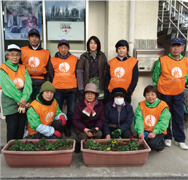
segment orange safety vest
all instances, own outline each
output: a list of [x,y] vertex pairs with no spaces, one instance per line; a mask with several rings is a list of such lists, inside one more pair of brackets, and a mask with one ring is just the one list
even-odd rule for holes
[[185,88],[185,76],[187,75],[188,69],[188,58],[184,57],[180,60],[174,60],[172,59],[168,56],[164,56],[160,58],[161,70],[161,74],[159,77],[158,83],[157,86],[158,90],[161,94],[168,95],[177,95],[182,93]]
[[21,51],[23,55],[21,56],[22,64],[26,66],[26,68],[32,79],[44,79],[44,76],[47,72],[46,67],[48,62],[49,56],[49,51],[45,50],[46,49],[38,50],[33,50],[31,49],[27,46],[21,48]]
[[[29,107],[33,107],[33,108],[39,116],[41,123],[41,124],[45,125],[50,126],[54,120],[57,110],[57,102],[55,99],[52,104],[47,106],[42,104],[36,100],[34,100],[29,106]],[[38,132],[34,130],[33,130],[28,122],[28,131],[30,135],[36,134]]]
[[54,85],[55,89],[70,89],[77,88],[77,79],[75,73],[77,61],[78,58],[75,56],[71,54],[67,59],[62,59],[57,57],[53,57],[52,56],[51,61],[54,71],[54,76],[52,84]]
[[[143,101],[139,103],[140,105],[141,110],[143,115],[144,126],[144,130],[150,132],[154,131],[153,130],[153,128],[157,123],[161,114],[164,109],[165,108],[167,107],[168,109],[168,105],[163,101],[160,101],[160,102],[156,107],[152,108],[147,107],[145,103],[145,101]],[[167,130],[166,129],[163,133],[163,134],[167,134]]]
[[133,58],[135,57],[130,57],[128,60],[124,61],[120,61],[115,57],[109,61],[110,70],[110,74],[111,78],[108,87],[109,92],[112,92],[113,89],[116,88],[120,87],[125,89],[127,91],[131,83],[132,79],[132,72],[134,67],[137,62],[137,59]]
[[2,64],[0,67],[0,69],[2,69],[7,73],[9,77],[14,83],[16,88],[18,89],[22,89],[24,87],[25,79],[25,66],[20,64],[19,65],[17,72],[14,71],[5,64]]

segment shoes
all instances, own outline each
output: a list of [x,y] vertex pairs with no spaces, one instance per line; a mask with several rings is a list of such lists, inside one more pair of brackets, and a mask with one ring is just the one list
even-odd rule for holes
[[80,142],[76,142],[75,149],[76,150],[73,152],[78,153],[80,152],[80,145],[81,147]]
[[165,148],[161,148],[163,149],[158,150],[158,152],[164,152]]
[[170,147],[171,145],[171,139],[165,139],[164,142],[167,147]]
[[30,138],[31,137],[28,132],[28,130],[27,130],[24,135],[23,138]]
[[183,142],[180,142],[174,141],[174,144],[178,146],[182,149],[184,150],[188,150],[188,146]]
[[66,128],[64,132],[64,133],[66,137],[70,137],[71,136],[71,132],[69,128]]

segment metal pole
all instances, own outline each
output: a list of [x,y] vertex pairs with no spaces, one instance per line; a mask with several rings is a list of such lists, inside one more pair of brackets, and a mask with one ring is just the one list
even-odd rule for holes
[[[85,39],[86,37],[85,43],[85,45],[89,37],[89,0],[86,0],[86,15],[85,13],[86,19],[85,17],[86,21],[86,25],[85,23],[86,29],[86,34]],[[87,46],[86,49],[87,51]]]
[[4,49],[5,51],[4,42],[4,30],[3,26],[4,28],[3,19],[3,10],[2,1],[0,1],[0,25],[1,23],[0,32],[1,32],[0,37],[0,47],[1,45],[0,51],[1,57],[0,55],[1,60],[0,58],[0,64],[3,64],[5,61],[5,56]]
[[47,45],[46,47],[46,13],[45,4],[45,0],[43,0],[43,36],[44,40],[43,38],[44,47],[42,48],[46,49]]
[[176,12],[175,10],[176,10],[176,0],[174,0],[174,5],[175,9],[173,11],[174,11],[173,15],[175,18]]
[[179,35],[179,31],[180,17],[180,11],[181,5],[179,3],[178,12],[178,17],[177,26],[178,30],[176,36],[177,38]]

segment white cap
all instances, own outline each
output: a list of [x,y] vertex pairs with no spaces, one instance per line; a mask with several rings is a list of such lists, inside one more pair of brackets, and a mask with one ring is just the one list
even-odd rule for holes
[[21,51],[20,47],[14,44],[10,44],[9,46],[8,44],[7,51],[12,50],[16,50]]

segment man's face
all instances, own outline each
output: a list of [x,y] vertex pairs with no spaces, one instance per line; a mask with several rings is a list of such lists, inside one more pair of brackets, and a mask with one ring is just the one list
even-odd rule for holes
[[180,44],[176,43],[174,45],[173,43],[170,47],[170,52],[173,57],[178,57],[184,49],[184,46]]
[[63,44],[59,46],[58,49],[60,53],[62,56],[66,56],[70,49],[70,47],[66,46],[68,45]]
[[38,35],[32,34],[29,36],[28,35],[28,40],[33,47],[37,47],[40,42],[40,39]]

